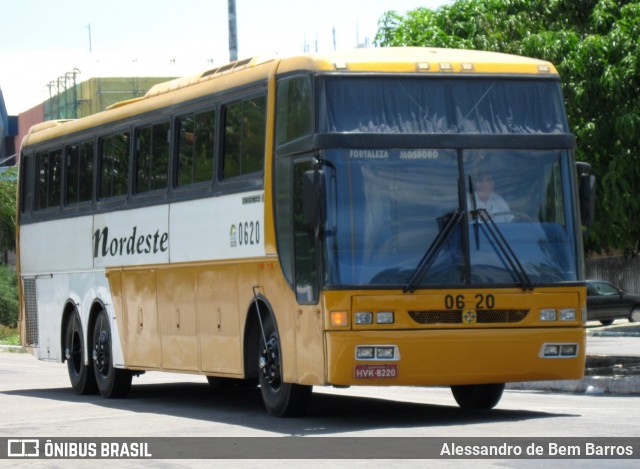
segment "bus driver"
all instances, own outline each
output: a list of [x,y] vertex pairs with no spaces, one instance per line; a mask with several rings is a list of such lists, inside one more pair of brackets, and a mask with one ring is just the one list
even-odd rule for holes
[[494,192],[495,182],[491,174],[485,171],[479,170],[476,179],[474,180],[475,200],[475,205],[469,201],[469,209],[485,209],[491,215],[495,222],[509,222],[514,218],[509,206],[502,196]]

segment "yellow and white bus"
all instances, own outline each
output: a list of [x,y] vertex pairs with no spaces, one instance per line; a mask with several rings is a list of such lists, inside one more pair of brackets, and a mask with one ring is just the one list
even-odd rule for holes
[[73,390],[80,394],[98,392],[107,398],[127,395],[134,375],[154,370],[204,374],[212,384],[258,383],[268,412],[282,417],[304,412],[315,385],[448,385],[462,408],[492,408],[500,400],[505,382],[581,378],[585,367],[585,301],[578,178],[574,156],[575,139],[569,132],[558,73],[548,62],[502,54],[423,48],[381,48],[273,59],[238,61],[193,77],[157,85],[144,96],[80,120],[47,122],[33,128],[21,145],[18,248],[21,334],[24,347],[41,360],[66,362]]

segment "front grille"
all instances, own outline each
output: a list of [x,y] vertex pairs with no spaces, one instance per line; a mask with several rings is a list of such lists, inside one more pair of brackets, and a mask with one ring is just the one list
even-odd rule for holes
[[409,311],[410,317],[415,321],[421,324],[458,324],[462,322],[462,310],[429,310],[425,311]]
[[38,346],[38,312],[36,294],[36,278],[23,278],[23,286],[25,309],[25,345],[30,346]]
[[[463,323],[463,310],[437,310],[409,311],[409,316],[416,322],[420,324],[459,324]],[[504,309],[494,309],[490,310],[476,310],[476,323],[493,323],[515,323],[524,320],[530,310]]]

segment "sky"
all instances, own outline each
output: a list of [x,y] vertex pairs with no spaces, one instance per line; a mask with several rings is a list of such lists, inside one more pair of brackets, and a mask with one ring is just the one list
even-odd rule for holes
[[[0,83],[8,113],[15,116],[49,98],[52,83],[54,92],[58,78],[75,72],[78,83],[94,77],[119,76],[182,76],[195,74],[228,62],[228,0],[0,0]],[[368,40],[372,45],[377,29],[377,23],[386,11],[394,10],[402,14],[420,7],[435,9],[453,2],[447,0],[236,0],[238,40],[238,55],[240,59],[258,55],[281,56],[307,51],[329,51],[334,49],[334,27],[336,49],[349,49]]]

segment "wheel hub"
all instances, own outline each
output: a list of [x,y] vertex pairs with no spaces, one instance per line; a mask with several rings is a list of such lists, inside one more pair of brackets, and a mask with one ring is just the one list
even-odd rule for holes
[[103,330],[98,338],[95,343],[95,347],[93,353],[93,359],[97,370],[104,374],[108,372],[109,361],[108,336],[107,332]]
[[269,385],[278,384],[280,379],[279,368],[279,351],[278,342],[275,337],[271,337],[267,342],[261,352],[259,359],[259,365],[263,378]]

